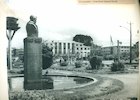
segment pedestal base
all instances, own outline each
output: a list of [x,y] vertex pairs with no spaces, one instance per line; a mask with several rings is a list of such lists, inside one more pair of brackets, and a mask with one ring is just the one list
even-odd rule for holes
[[42,90],[49,89],[53,89],[53,81],[52,80],[42,79],[40,80],[42,81],[31,81],[25,82],[24,80],[24,89],[27,90]]

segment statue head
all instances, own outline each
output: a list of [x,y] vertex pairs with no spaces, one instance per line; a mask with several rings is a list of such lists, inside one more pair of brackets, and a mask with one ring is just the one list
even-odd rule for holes
[[36,17],[32,15],[30,16],[30,20],[26,25],[27,36],[30,37],[38,37],[38,28],[36,24],[37,17]]
[[32,22],[36,23],[37,17],[32,15],[30,17],[30,21],[34,21]]

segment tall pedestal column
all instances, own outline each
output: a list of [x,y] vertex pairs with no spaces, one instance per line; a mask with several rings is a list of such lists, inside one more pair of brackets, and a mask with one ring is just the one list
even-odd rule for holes
[[42,38],[32,37],[28,37],[24,39],[24,86],[25,90],[40,89],[42,89],[42,84],[41,86],[42,82],[41,83],[42,75]]

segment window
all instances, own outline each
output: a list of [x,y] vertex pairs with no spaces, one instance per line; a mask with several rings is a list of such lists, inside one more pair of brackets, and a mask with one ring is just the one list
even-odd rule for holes
[[66,43],[63,43],[64,47],[64,54],[66,54]]
[[59,52],[61,55],[61,43],[59,43]]
[[68,49],[70,49],[70,43],[68,43]]
[[55,54],[57,54],[57,43],[55,41]]
[[61,49],[61,43],[59,43],[59,49]]
[[72,53],[73,55],[75,51],[74,50],[74,46],[75,48],[74,43],[72,43]]
[[64,47],[65,49],[66,47],[66,43],[63,43]]
[[64,47],[64,54],[66,54],[66,49]]
[[57,43],[55,43],[55,47],[57,50]]
[[85,49],[86,51],[86,48]]

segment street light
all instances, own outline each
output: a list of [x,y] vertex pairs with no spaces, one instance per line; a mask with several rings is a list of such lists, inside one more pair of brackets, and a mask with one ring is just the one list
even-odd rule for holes
[[119,26],[123,28],[124,28],[130,32],[130,65],[132,62],[132,47],[131,49],[132,45],[132,31],[131,27],[132,23],[131,22],[127,24],[129,24],[130,25],[130,29],[127,28],[123,26]]
[[11,42],[13,38],[13,37],[18,29],[20,29],[20,26],[19,28],[17,21],[19,20],[17,18],[13,17],[7,17],[6,25],[7,25],[6,29],[9,31],[7,32],[6,30],[6,35],[8,40],[8,66],[10,69],[11,71],[12,69],[12,53],[11,46]]

